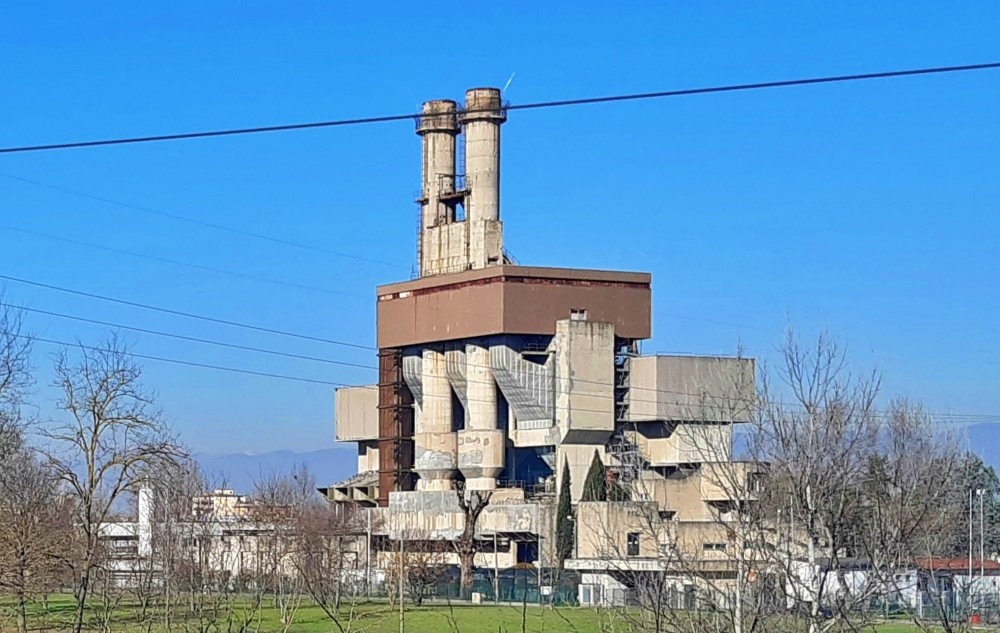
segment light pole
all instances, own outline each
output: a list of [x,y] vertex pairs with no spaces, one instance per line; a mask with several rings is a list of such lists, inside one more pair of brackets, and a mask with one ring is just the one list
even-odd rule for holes
[[404,536],[402,530],[397,529],[397,534],[399,541],[399,549],[398,572],[399,577],[398,582],[399,618],[399,633],[404,633],[404,565],[403,561],[404,557]]
[[984,549],[984,505],[985,489],[979,488],[976,492],[979,498],[980,538],[980,573],[981,579],[984,575],[984,560],[985,554]]
[[366,538],[367,536],[366,551],[366,596],[369,602],[371,599],[371,589],[372,579],[371,558],[372,536],[372,508],[366,508],[367,521]]
[[972,588],[972,488],[969,488],[969,587]]

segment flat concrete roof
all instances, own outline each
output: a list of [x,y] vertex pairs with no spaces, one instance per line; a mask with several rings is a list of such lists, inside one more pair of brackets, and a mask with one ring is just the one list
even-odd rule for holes
[[652,279],[651,274],[642,272],[597,270],[566,268],[507,265],[500,265],[442,275],[429,276],[402,282],[397,282],[376,287],[380,297],[399,293],[446,287],[484,280],[492,280],[503,277],[531,279],[543,279],[649,285]]

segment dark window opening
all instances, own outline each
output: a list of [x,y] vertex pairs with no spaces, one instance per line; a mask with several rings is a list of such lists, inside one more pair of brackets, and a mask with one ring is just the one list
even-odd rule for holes
[[455,392],[451,390],[452,406],[452,431],[454,432],[464,430],[466,421],[466,413],[465,408]]
[[640,550],[640,534],[633,532],[627,534],[627,556],[639,556]]

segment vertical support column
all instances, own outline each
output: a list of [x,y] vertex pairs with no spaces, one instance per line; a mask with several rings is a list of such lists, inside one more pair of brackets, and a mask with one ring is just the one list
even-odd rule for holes
[[458,466],[466,480],[466,488],[470,490],[491,490],[496,488],[496,478],[504,468],[505,440],[504,432],[498,429],[498,407],[496,387],[492,374],[490,348],[480,343],[471,343],[466,345],[468,412],[466,428],[458,433]]
[[456,467],[457,438],[452,429],[453,412],[451,387],[447,376],[444,352],[431,348],[425,348],[422,353],[422,370],[423,404],[414,437],[415,447],[415,469],[419,476],[418,490],[449,490]]

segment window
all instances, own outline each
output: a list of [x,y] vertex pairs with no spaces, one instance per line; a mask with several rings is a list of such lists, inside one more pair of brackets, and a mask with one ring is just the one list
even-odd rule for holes
[[752,472],[747,474],[747,486],[750,493],[758,493],[762,491],[763,478],[764,474],[759,472]]
[[570,320],[575,321],[584,321],[588,320],[588,313],[586,309],[580,308],[572,308],[570,311]]
[[716,551],[726,551],[727,547],[725,543],[703,543],[703,551],[707,552]]
[[627,556],[639,556],[640,548],[639,542],[640,534],[635,532],[627,533]]

